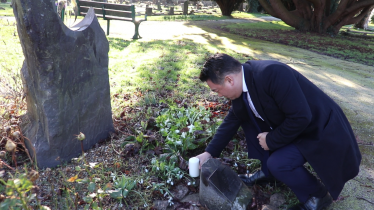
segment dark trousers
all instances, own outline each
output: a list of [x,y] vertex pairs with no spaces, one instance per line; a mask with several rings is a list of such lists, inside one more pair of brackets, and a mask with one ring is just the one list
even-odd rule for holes
[[288,186],[296,195],[300,202],[306,202],[310,196],[319,197],[323,197],[327,192],[324,186],[303,166],[306,162],[305,158],[303,156],[294,144],[290,144],[275,151],[270,155],[267,161],[267,168],[276,179],[282,182]]
[[272,152],[266,151],[262,148],[260,146],[258,141],[249,140],[258,138],[254,137],[260,132],[270,132],[271,130],[267,124],[261,120],[255,117],[249,107],[249,106],[246,107],[251,115],[251,121],[243,122],[242,126],[247,140],[248,158],[259,159],[262,164],[261,170],[265,173],[266,176],[270,176],[269,172],[278,180],[287,185],[296,195],[300,202],[306,202],[310,196],[321,198],[326,195],[327,191],[325,187],[303,166],[306,162],[306,160],[294,144],[290,144]]

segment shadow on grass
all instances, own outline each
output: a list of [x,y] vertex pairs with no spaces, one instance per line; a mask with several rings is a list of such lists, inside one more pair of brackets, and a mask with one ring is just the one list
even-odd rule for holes
[[361,63],[367,65],[374,65],[374,37],[370,36],[366,37],[359,37],[339,35],[332,37],[328,34],[306,33],[298,31],[286,25],[281,21],[273,21],[271,22],[243,23],[234,23],[217,25],[211,24],[215,29],[223,30],[223,31],[243,36],[268,41],[293,46],[321,54],[344,60]]
[[[109,67],[109,73],[111,88],[111,94],[114,96],[112,106],[116,115],[122,112],[121,107],[128,105],[138,106],[149,105],[149,103],[154,103],[165,102],[169,104],[174,104],[178,101],[187,100],[195,104],[199,101],[206,100],[217,100],[216,96],[211,94],[206,85],[200,82],[198,78],[201,69],[206,59],[211,55],[223,49],[217,47],[207,46],[197,43],[190,39],[168,40],[139,41],[135,40],[130,41],[118,38],[108,38],[110,43],[110,49],[109,56],[110,60]],[[243,55],[232,50],[226,50],[225,52],[240,60],[244,59]]]

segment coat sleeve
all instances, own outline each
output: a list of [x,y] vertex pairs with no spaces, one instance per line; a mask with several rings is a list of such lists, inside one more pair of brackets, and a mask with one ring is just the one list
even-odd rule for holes
[[231,107],[228,114],[225,118],[223,122],[219,127],[211,142],[209,144],[205,150],[205,151],[209,152],[212,156],[213,157],[219,157],[222,151],[233,137],[236,133],[241,124],[241,120],[238,119],[235,115],[233,111],[233,108]]
[[276,107],[284,114],[285,120],[266,136],[266,142],[270,150],[275,150],[292,142],[302,133],[312,120],[312,113],[306,98],[298,82],[298,77],[299,75],[296,71],[285,65],[280,65],[274,64],[269,66],[261,73],[263,73],[261,81],[264,82],[265,91],[269,94],[275,104],[271,104]]

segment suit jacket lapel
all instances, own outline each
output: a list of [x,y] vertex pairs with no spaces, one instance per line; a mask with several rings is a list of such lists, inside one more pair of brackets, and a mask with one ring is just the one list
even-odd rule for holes
[[252,123],[256,129],[258,133],[261,133],[262,132],[260,128],[255,119],[255,117],[250,107],[249,106],[247,98],[247,93],[242,93],[242,95],[241,96],[244,102],[245,106],[247,110],[247,114],[248,114],[250,119]]
[[264,120],[268,125],[269,123],[269,122],[264,112],[260,103],[259,96],[258,96],[256,88],[254,84],[254,80],[253,73],[251,67],[248,63],[246,63],[243,65],[244,71],[245,81],[252,101],[256,110],[258,113]]

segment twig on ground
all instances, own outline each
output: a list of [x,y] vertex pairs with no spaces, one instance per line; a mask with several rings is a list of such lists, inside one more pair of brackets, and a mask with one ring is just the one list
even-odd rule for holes
[[[30,143],[31,145],[31,141],[26,137],[22,135],[22,132],[21,135],[22,139],[23,137],[23,142],[21,139],[20,143],[23,147],[27,155],[30,160],[31,164],[34,165],[33,159],[32,159],[26,146],[24,142],[24,139],[28,140]],[[35,155],[35,150],[34,153]]]
[[114,152],[116,152],[119,156],[121,153],[116,151],[116,148],[115,150],[112,140],[113,140],[113,136],[111,133],[111,144]]
[[0,163],[4,165],[10,169],[14,171],[15,169],[10,166],[3,161],[0,162]]
[[368,199],[361,197],[355,197],[360,200],[364,200],[372,204],[374,204],[374,202],[368,200]]
[[118,131],[125,135],[129,135],[129,134],[122,131],[118,129],[116,130]]

